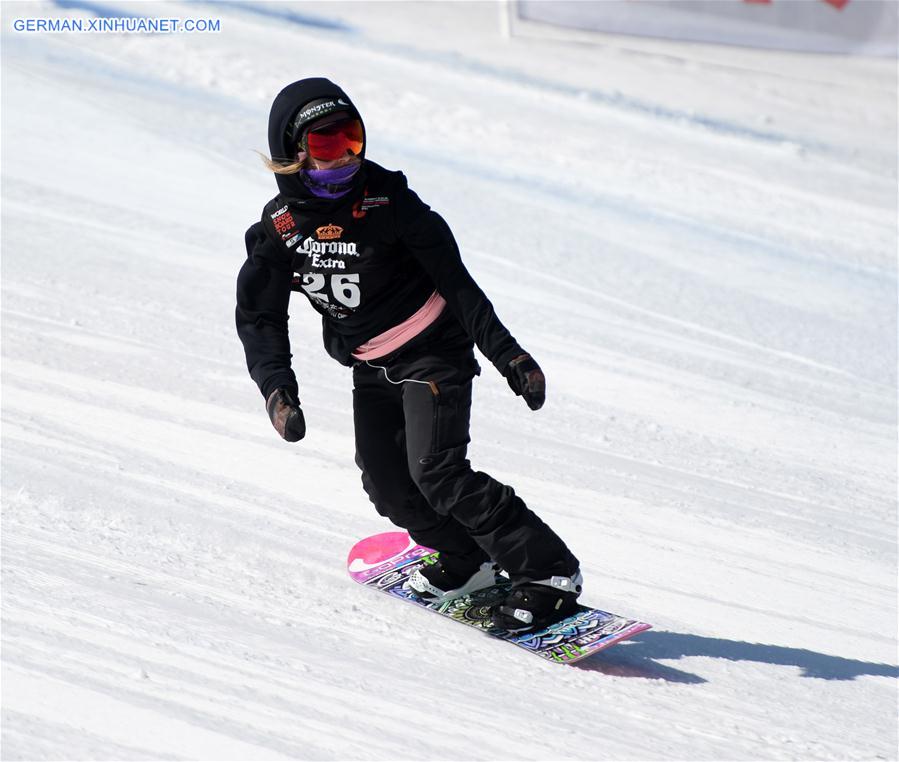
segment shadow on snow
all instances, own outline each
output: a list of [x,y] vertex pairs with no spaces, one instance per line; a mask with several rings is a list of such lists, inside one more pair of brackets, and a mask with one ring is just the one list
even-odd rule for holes
[[693,684],[708,682],[705,678],[658,663],[655,660],[672,660],[693,656],[719,658],[731,661],[748,661],[767,664],[798,667],[802,676],[830,680],[852,680],[862,675],[899,678],[899,666],[868,662],[840,657],[804,649],[738,641],[665,631],[647,631],[605,653],[584,661],[575,668],[587,671],[596,671],[610,676],[637,677]]

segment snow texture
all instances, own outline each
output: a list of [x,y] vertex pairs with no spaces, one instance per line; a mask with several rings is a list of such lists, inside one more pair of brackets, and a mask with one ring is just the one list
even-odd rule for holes
[[[520,26],[505,40],[494,3],[123,4],[3,3],[2,42],[2,637],[3,759],[646,759],[895,759],[897,752],[896,346],[896,61],[790,54],[544,31]],[[299,299],[290,326],[309,436],[294,446],[277,439],[248,375],[233,325],[234,279],[244,257],[242,235],[276,187],[253,151],[264,151],[270,98],[288,81],[312,74],[329,76],[346,87],[367,119],[370,158],[406,172],[413,187],[449,220],[471,269],[514,334],[545,368],[549,391],[545,409],[532,414],[485,361],[474,404],[472,462],[511,484],[571,545],[584,564],[585,602],[653,623],[655,629],[571,669],[542,663],[507,645],[372,593],[349,580],[343,562],[354,540],[389,528],[364,497],[354,462],[349,373],[323,354],[318,317]],[[222,19],[220,34],[29,34],[12,31],[15,17],[86,17],[97,12]]]

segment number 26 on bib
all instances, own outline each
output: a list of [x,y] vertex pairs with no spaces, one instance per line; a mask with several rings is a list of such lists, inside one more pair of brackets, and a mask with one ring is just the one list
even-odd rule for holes
[[328,275],[317,273],[303,274],[301,287],[310,299],[329,304],[337,303],[350,309],[357,309],[361,302],[361,290],[359,284],[360,274],[336,274]]

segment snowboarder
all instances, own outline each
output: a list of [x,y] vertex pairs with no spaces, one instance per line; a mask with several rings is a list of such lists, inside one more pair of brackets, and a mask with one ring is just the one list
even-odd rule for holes
[[306,427],[290,356],[288,305],[291,292],[301,290],[322,317],[324,346],[332,358],[352,368],[356,457],[365,490],[378,512],[406,530],[416,542],[440,551],[439,561],[416,572],[409,581],[411,591],[436,602],[494,583],[496,563],[511,576],[513,590],[493,611],[495,625],[513,631],[533,629],[573,614],[581,587],[580,564],[561,539],[507,486],[472,468],[466,457],[473,377],[481,373],[472,348],[475,343],[532,411],[541,408],[545,398],[545,378],[537,362],[517,344],[465,267],[449,226],[408,187],[404,173],[388,170],[365,158],[366,136],[361,116],[344,91],[326,78],[307,78],[288,85],[276,96],[270,112],[268,134],[271,159],[266,158],[280,191],[245,234],[247,257],[238,275],[236,321],[251,376],[259,387],[274,428],[289,443],[304,438]]

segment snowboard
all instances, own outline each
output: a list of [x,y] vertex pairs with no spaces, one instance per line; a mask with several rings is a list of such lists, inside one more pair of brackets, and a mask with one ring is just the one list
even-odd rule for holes
[[544,629],[524,634],[510,633],[494,626],[490,616],[490,607],[505,597],[511,584],[505,577],[497,584],[440,604],[429,604],[403,588],[403,584],[416,569],[437,559],[439,553],[429,548],[418,545],[404,532],[388,532],[372,536],[355,543],[348,556],[347,565],[349,576],[357,582],[484,632],[492,637],[508,641],[551,662],[570,664],[575,663],[651,627],[649,624],[581,605],[578,613]]

